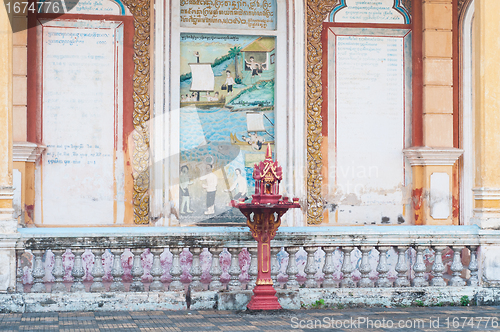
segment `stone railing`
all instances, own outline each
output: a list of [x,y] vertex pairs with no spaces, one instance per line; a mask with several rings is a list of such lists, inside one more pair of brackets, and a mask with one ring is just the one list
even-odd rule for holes
[[[257,275],[256,244],[247,228],[149,228],[42,229],[21,229],[16,249],[17,267],[16,292],[25,294],[66,295],[101,294],[173,294],[178,304],[169,308],[210,307],[241,309],[251,294]],[[366,288],[384,290],[402,288],[416,290],[439,288],[441,293],[443,289],[454,287],[477,288],[483,286],[478,259],[478,249],[483,244],[500,242],[497,231],[482,231],[473,226],[439,227],[387,227],[289,228],[283,227],[272,242],[271,269],[278,295],[283,306],[293,308],[307,303],[306,299],[314,289],[321,290],[323,297],[335,293],[334,288],[348,288],[351,295],[353,290]],[[235,294],[248,296],[236,303]],[[228,303],[219,304],[225,297]]]

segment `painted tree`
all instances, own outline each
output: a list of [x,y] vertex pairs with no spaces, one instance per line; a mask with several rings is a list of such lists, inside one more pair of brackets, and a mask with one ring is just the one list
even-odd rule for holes
[[229,50],[229,54],[230,56],[234,56],[235,61],[235,78],[237,78],[239,77],[238,72],[238,67],[237,62],[238,56],[241,52],[241,47],[239,47],[235,46]]

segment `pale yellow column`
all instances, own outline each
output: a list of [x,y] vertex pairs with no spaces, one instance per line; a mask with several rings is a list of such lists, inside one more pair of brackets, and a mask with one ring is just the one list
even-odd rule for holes
[[17,228],[16,222],[12,215],[13,211],[12,162],[12,67],[12,31],[8,14],[4,5],[0,5],[0,10],[0,234],[15,232]]
[[472,222],[477,224],[484,228],[500,228],[500,56],[500,20],[498,16],[500,12],[500,0],[475,0],[475,69],[475,123],[476,169],[474,194],[475,208]]
[[12,71],[13,79],[12,83],[13,89],[12,95],[13,113],[12,126],[13,142],[13,150],[14,186],[16,186],[16,172],[21,176],[21,188],[17,188],[20,192],[20,200],[15,197],[14,202],[14,217],[17,217],[19,226],[25,226],[33,223],[34,191],[34,161],[27,158],[19,158],[21,157],[30,156],[27,146],[34,145],[27,142],[27,19],[26,14],[21,12],[17,14],[13,13],[12,60]]
[[423,54],[424,72],[423,103],[424,145],[428,147],[453,147],[453,76],[452,43],[452,0],[423,0]]
[[12,32],[8,14],[4,5],[0,5],[0,267],[0,293],[13,291],[15,286],[16,266],[16,256],[15,252],[16,240],[15,234],[11,234],[17,232],[17,221],[13,217],[12,156]]
[[453,172],[456,162],[462,151],[453,147],[453,53],[452,43],[453,31],[452,0],[423,0],[423,25],[423,129],[423,139],[424,147],[413,147],[404,151],[412,166],[413,180],[412,200],[413,204],[413,222],[418,225],[449,225],[458,223],[457,213],[458,192],[456,188],[458,184],[454,179]]

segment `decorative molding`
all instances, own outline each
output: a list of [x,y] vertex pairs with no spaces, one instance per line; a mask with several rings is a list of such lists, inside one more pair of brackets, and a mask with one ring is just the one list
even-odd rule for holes
[[0,186],[0,200],[12,200],[14,197],[14,187],[10,186]]
[[[393,8],[404,17],[404,20],[405,24],[410,24],[411,22],[411,0],[408,0],[404,1],[395,1],[394,4]],[[410,2],[410,9],[409,11],[407,7],[406,7]],[[403,6],[400,5],[403,4]],[[405,4],[406,2],[406,6]]]
[[481,187],[479,188],[473,188],[472,190],[474,194],[474,199],[477,200],[500,200],[500,188],[489,188]]
[[458,0],[458,13],[459,17],[462,17],[463,13],[465,10],[469,5],[472,1],[473,0]]
[[133,123],[135,130],[133,134],[134,145],[132,167],[133,165],[133,182],[134,191],[133,195],[134,219],[134,224],[149,224],[149,132],[148,121],[150,118],[150,95],[149,91],[150,77],[150,0],[125,0],[123,1],[134,17],[134,34],[133,41],[134,53],[133,98],[134,102]]
[[46,146],[34,143],[28,142],[13,142],[13,162],[35,162],[41,155],[46,148]]
[[336,4],[335,4],[330,13],[328,16],[328,20],[331,22],[334,22],[336,13],[345,8],[347,8],[346,0],[339,0],[335,2],[339,2]]
[[[0,234],[17,233],[17,225],[18,221],[14,218],[13,214],[15,211],[13,207],[14,193],[14,187],[10,186],[0,186]],[[0,243],[0,247],[2,247],[2,243]]]
[[321,149],[322,141],[322,118],[321,114],[323,98],[322,97],[322,75],[323,65],[322,61],[323,53],[321,40],[322,32],[322,23],[338,2],[337,0],[312,0],[307,2],[307,99],[307,166],[307,224],[320,224],[323,219],[323,201],[321,193],[322,185],[322,179],[321,170],[323,165]]
[[[412,0],[396,0],[393,7],[397,12],[403,16],[406,24],[410,24],[412,19],[411,15],[412,11]],[[328,16],[328,22],[335,22],[335,16],[338,12],[347,7],[346,0],[336,0],[337,4],[332,8],[331,12]]]
[[404,149],[403,152],[406,157],[409,161],[411,166],[429,166],[433,165],[438,166],[453,166],[458,159],[463,153],[463,149],[451,148],[441,148],[419,147],[414,148]]
[[[412,18],[412,16],[411,18],[412,8],[412,0],[401,0],[401,3],[406,10],[410,17],[410,22]],[[410,23],[409,21],[408,23]]]

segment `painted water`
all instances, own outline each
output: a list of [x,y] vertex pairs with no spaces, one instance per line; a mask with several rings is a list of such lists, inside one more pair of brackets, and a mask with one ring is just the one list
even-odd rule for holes
[[[261,150],[255,151],[250,145],[245,142],[238,144],[231,143],[231,133],[240,139],[244,136],[248,136],[246,112],[242,111],[232,112],[226,108],[201,109],[194,107],[183,107],[181,111],[180,132],[181,166],[188,166],[190,179],[193,183],[189,188],[192,210],[196,211],[191,215],[183,217],[188,219],[207,222],[210,218],[204,215],[206,190],[203,186],[205,182],[202,177],[206,174],[206,164],[213,165],[213,171],[218,177],[216,200],[216,214],[218,223],[225,218],[232,221],[244,222],[244,217],[238,212],[228,206],[232,196],[227,191],[236,180],[236,169],[240,170],[242,175],[247,179],[247,197],[251,197],[254,191],[254,181],[252,177],[253,165],[246,162],[248,155],[258,155],[257,158],[263,159],[265,154],[265,145]],[[274,132],[274,111],[264,112],[270,121],[265,120],[265,128],[268,133],[257,133],[268,141],[273,140]]]

